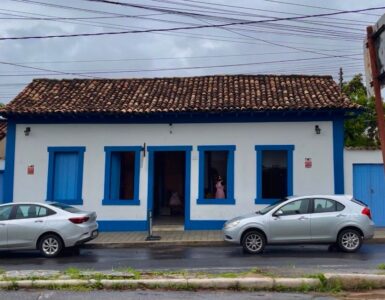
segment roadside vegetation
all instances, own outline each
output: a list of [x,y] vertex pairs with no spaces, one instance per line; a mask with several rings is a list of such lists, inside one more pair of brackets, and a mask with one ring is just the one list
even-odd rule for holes
[[[77,268],[69,268],[64,271],[53,274],[19,274],[19,276],[7,276],[8,272],[2,271],[0,277],[0,289],[9,290],[16,290],[24,288],[80,291],[99,290],[103,289],[116,290],[144,289],[179,290],[192,291],[205,289],[210,290],[268,291],[285,292],[302,292],[335,293],[340,293],[346,290],[353,291],[364,291],[383,287],[367,279],[353,281],[352,285],[348,285],[340,278],[327,278],[323,273],[304,275],[300,278],[282,278],[274,274],[255,268],[242,272],[224,272],[220,273],[198,272],[189,272],[185,270],[143,272],[131,268],[127,268],[106,272],[99,272],[91,270],[81,270]],[[385,264],[379,264],[378,269],[385,270]],[[384,277],[383,281],[385,282],[385,275],[379,275]]]

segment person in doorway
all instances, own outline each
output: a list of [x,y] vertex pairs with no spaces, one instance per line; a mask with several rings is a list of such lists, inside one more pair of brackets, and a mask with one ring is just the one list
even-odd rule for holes
[[216,187],[216,191],[215,196],[216,199],[222,199],[226,198],[224,188],[225,190],[225,187],[223,183],[223,180],[221,176],[218,176],[215,187]]
[[178,193],[179,192],[173,192],[169,200],[169,205],[171,209],[171,213],[174,214],[180,214],[183,209],[183,204]]

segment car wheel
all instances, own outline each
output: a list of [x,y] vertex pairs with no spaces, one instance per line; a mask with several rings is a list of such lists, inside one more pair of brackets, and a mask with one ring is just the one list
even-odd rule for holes
[[59,255],[62,251],[63,247],[63,243],[61,239],[58,235],[52,234],[48,234],[43,236],[40,240],[39,245],[39,249],[42,255],[46,257],[55,257]]
[[245,252],[252,254],[257,254],[263,252],[266,242],[265,238],[263,234],[257,231],[248,231],[244,236],[242,241],[242,245]]
[[349,253],[355,252],[360,249],[360,248],[362,244],[362,237],[360,233],[356,230],[352,229],[346,229],[341,232],[338,237],[338,245],[341,250],[345,252],[351,252]]

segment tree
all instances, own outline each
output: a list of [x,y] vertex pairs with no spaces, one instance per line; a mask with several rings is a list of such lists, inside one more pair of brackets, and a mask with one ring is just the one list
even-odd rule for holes
[[368,98],[365,86],[364,87],[362,74],[357,74],[348,82],[343,84],[343,92],[354,102],[362,106],[364,111],[358,116],[345,121],[345,146],[350,147],[379,147],[380,144],[378,134],[377,120],[376,115],[374,97]]

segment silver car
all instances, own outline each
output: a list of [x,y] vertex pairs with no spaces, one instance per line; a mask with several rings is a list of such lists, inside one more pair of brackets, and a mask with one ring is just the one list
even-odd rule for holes
[[223,229],[225,241],[242,245],[245,252],[254,254],[261,253],[264,249],[266,244],[303,244],[307,243],[320,244],[329,244],[340,249],[345,252],[355,252],[360,248],[364,239],[371,239],[374,235],[374,225],[369,207],[360,201],[348,195],[312,195],[314,196],[291,197],[286,200],[279,201],[254,213],[232,219],[226,222]]
[[72,247],[77,246],[97,237],[98,233],[98,225],[96,222],[96,213],[82,211],[74,207],[60,203],[48,203],[16,203],[0,205],[0,250],[9,250],[38,249],[46,257],[54,257],[60,254],[65,247]]

